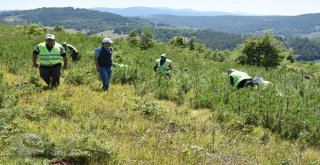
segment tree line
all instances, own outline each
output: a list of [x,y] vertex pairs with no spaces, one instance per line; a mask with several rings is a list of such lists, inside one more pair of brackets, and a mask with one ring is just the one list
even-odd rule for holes
[[[277,32],[290,35],[293,34],[282,30],[290,31],[294,27],[297,33],[308,33],[317,30],[316,25],[319,14],[311,14],[292,17],[237,17],[233,16],[209,17],[182,17],[172,16],[166,21],[158,18],[169,18],[164,16],[154,19],[154,24],[138,18],[130,18],[110,13],[84,9],[80,9],[69,7],[65,8],[42,8],[30,10],[18,11],[9,11],[0,13],[0,23],[8,23],[17,25],[37,23],[43,26],[47,26],[74,29],[90,35],[107,30],[114,30],[114,33],[123,34],[129,34],[132,29],[136,29],[138,34],[141,34],[142,29],[146,26],[151,27],[153,33],[156,39],[161,41],[166,42],[173,38],[174,36],[195,37],[196,41],[205,45],[210,48],[217,50],[233,50],[239,44],[243,43],[248,34],[246,34],[254,31],[258,33],[262,33],[265,27],[275,27],[271,32],[274,36]],[[297,60],[311,61],[320,59],[320,49],[319,41],[305,38],[293,37],[284,37],[280,39],[287,48],[292,48],[295,55],[297,55]],[[208,27],[207,24],[213,23],[217,30],[232,32],[237,33],[245,33],[241,35],[229,33],[213,31],[209,29],[205,30],[197,30],[189,28],[181,28],[169,26],[174,23],[168,21],[176,21],[176,25],[183,26],[178,22],[182,22],[187,18],[191,18],[187,21],[194,24],[201,24]],[[232,22],[237,22],[242,24],[241,26]],[[228,31],[228,28],[235,30],[233,31]],[[266,20],[261,24],[261,19]],[[191,27],[189,24],[182,24]],[[197,20],[191,21],[196,18]],[[163,23],[157,23],[161,21]]]

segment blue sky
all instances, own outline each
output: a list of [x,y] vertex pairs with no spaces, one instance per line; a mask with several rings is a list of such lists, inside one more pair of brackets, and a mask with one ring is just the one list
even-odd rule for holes
[[296,15],[310,13],[320,13],[320,0],[8,0],[0,0],[3,1],[0,6],[0,10],[18,10],[33,9],[41,7],[68,7],[83,8],[104,7],[119,8],[143,6],[146,7],[167,7],[177,9],[187,9],[185,8],[201,11],[210,11],[233,12],[242,12],[263,15]]

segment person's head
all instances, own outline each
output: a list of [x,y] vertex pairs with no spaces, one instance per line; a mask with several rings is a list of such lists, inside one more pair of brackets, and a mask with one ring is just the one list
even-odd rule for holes
[[55,44],[55,36],[52,34],[46,34],[45,39],[47,45],[52,46]]
[[67,43],[66,42],[62,42],[61,46],[62,45],[65,49],[67,47]]
[[105,47],[110,47],[113,42],[110,38],[104,38],[102,42],[102,45]]
[[167,58],[167,54],[166,53],[162,53],[164,54],[161,54],[161,59],[163,60]]
[[228,69],[228,75],[229,75],[233,72],[237,70],[235,69]]
[[262,77],[254,77],[252,81],[253,81],[253,83],[258,85],[263,83],[263,81],[264,81]]

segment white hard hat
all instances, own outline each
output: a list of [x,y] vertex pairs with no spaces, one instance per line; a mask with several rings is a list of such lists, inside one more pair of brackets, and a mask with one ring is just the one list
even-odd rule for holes
[[105,43],[113,43],[113,41],[109,38],[104,38],[102,42]]
[[163,57],[167,57],[166,53],[164,53],[160,56]]
[[255,84],[262,84],[263,82],[264,81],[262,77],[254,77],[253,82]]
[[46,34],[45,39],[50,39],[55,40],[55,36],[52,34]]

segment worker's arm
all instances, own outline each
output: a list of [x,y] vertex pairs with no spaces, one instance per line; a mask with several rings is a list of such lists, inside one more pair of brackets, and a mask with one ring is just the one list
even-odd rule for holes
[[63,58],[63,63],[64,63],[63,67],[64,69],[68,69],[68,61],[66,56],[62,56]]
[[35,68],[39,68],[37,67],[39,66],[37,62],[37,58],[39,54],[40,50],[39,52],[39,48],[37,45],[33,51],[33,57],[32,62],[33,60],[33,65]]
[[94,59],[96,67],[96,69],[99,73],[100,71],[100,69],[98,57],[100,56],[100,50],[101,49],[97,48],[94,53]]
[[96,69],[99,73],[100,69],[98,58],[95,57],[94,59],[95,61]]
[[36,69],[37,67],[38,69],[37,58],[38,55],[34,53],[33,56],[33,61],[32,59],[33,63],[33,65]]
[[173,68],[172,61],[166,69],[169,70],[173,69]]
[[153,68],[154,68],[155,73],[156,72],[158,67],[158,65],[159,64],[155,63]]

